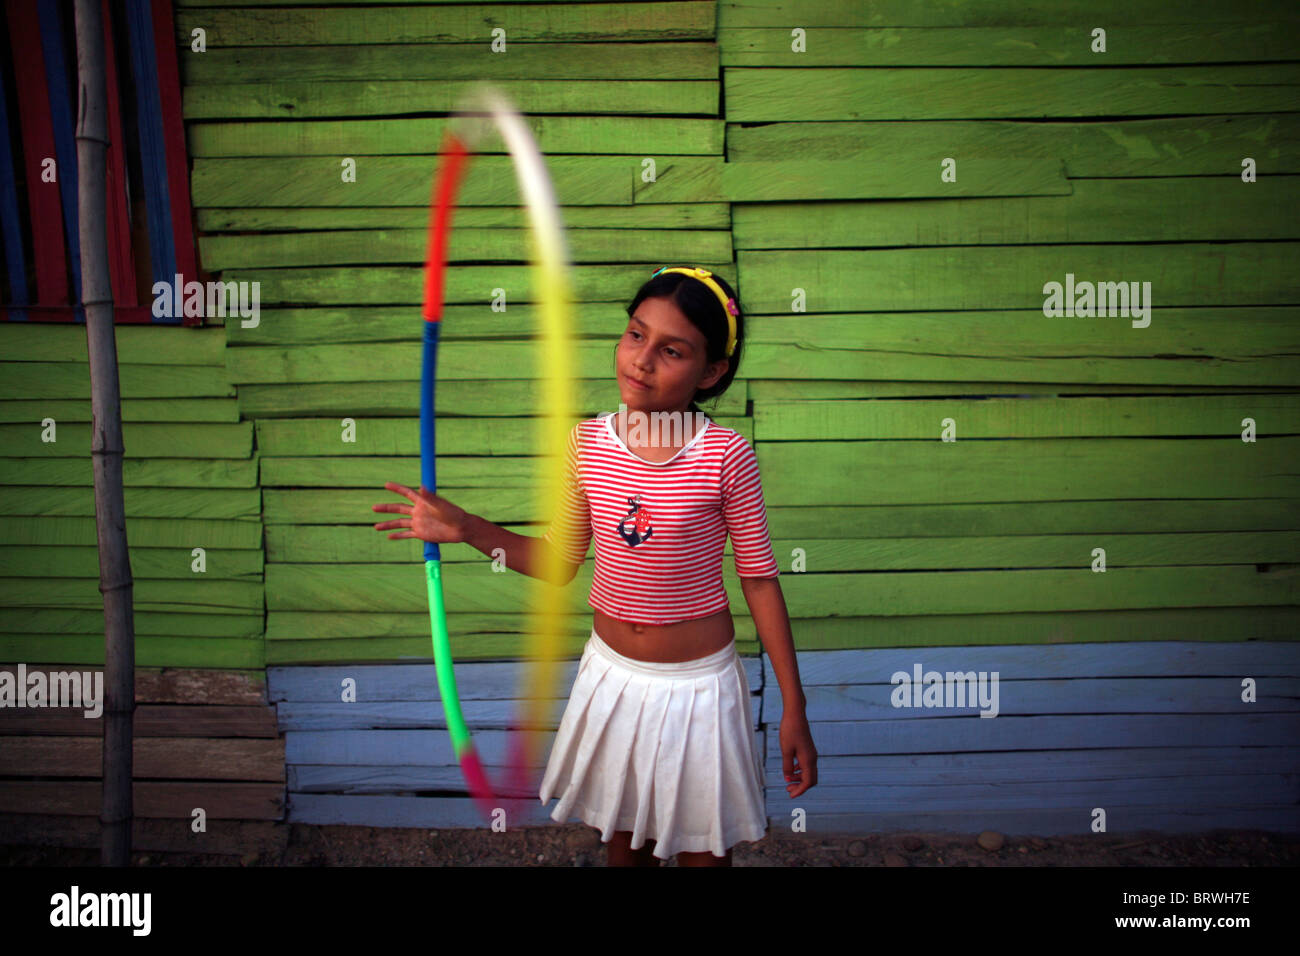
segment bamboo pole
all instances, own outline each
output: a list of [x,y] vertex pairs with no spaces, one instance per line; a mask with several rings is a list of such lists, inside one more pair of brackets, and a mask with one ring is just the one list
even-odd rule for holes
[[92,399],[92,454],[97,537],[105,622],[105,693],[101,822],[102,828],[101,865],[129,866],[133,816],[132,802],[134,683],[133,583],[126,537],[122,475],[123,443],[113,304],[106,235],[106,101],[101,0],[76,0],[76,31],[79,101],[77,132],[79,241]]

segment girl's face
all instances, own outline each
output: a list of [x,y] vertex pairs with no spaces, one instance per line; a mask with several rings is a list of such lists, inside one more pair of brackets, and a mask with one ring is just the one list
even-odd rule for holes
[[726,358],[710,364],[707,359],[706,340],[701,332],[669,298],[647,298],[641,302],[629,321],[616,352],[616,369],[622,401],[629,409],[647,411],[686,411],[697,390],[711,386],[724,374],[728,366]]

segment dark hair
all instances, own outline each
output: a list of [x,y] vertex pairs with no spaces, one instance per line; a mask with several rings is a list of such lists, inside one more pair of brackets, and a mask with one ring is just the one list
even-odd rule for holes
[[702,281],[682,273],[664,273],[645,281],[626,310],[630,318],[646,298],[665,298],[671,300],[701,332],[706,340],[706,365],[726,358],[730,365],[712,386],[698,390],[688,410],[694,413],[702,413],[696,402],[720,396],[728,388],[738,369],[744,339],[743,308],[731,285],[715,272],[712,277],[729,297],[734,298],[740,315],[735,316],[736,330],[735,346],[731,357],[725,355],[729,326],[727,314],[715,293]]

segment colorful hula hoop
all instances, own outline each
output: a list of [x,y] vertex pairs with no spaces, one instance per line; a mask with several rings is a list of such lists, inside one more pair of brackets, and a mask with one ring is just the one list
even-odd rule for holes
[[[519,714],[510,741],[505,788],[499,793],[493,789],[463,717],[454,674],[443,599],[439,544],[425,541],[424,555],[436,673],[451,741],[472,797],[488,819],[507,802],[515,808],[536,795],[529,769],[537,763],[548,709],[556,695],[563,591],[549,582],[559,571],[560,559],[553,548],[537,549],[544,580],[532,578],[529,641],[525,678],[521,680]],[[469,105],[482,107],[464,115],[487,116],[506,142],[530,221],[532,283],[542,320],[543,348],[539,355],[543,384],[539,439],[542,450],[565,449],[573,407],[570,341],[572,302],[569,262],[558,206],[542,155],[527,125],[500,92],[487,85],[474,92]],[[423,487],[436,493],[435,395],[437,350],[444,302],[447,239],[461,175],[484,130],[482,126],[460,136],[448,124],[444,136],[443,161],[434,182],[424,292],[424,321],[421,411],[421,466]],[[556,515],[561,507],[563,454],[541,457],[545,514]]]

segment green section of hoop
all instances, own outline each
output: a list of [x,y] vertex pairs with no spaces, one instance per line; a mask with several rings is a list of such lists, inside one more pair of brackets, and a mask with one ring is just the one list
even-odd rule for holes
[[471,746],[470,735],[463,718],[454,675],[446,620],[441,578],[440,560],[425,561],[433,648],[437,678],[449,732],[458,762]]

